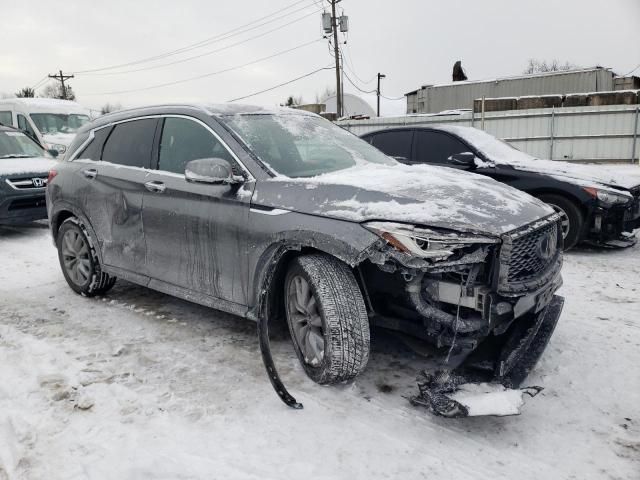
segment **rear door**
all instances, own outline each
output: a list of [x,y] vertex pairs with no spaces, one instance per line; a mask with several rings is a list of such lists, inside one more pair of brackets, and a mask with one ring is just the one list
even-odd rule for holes
[[147,250],[147,273],[152,278],[150,286],[162,291],[170,291],[173,286],[242,305],[246,304],[247,281],[246,252],[249,203],[254,186],[253,182],[236,185],[209,184],[188,182],[185,178],[185,165],[192,160],[204,158],[222,158],[232,165],[236,174],[242,174],[242,168],[234,155],[210,126],[195,118],[183,116],[167,116],[162,122],[157,150],[157,170],[146,179],[148,189],[145,193],[143,218]]
[[80,154],[75,161],[83,164],[77,173],[84,183],[81,199],[84,209],[97,235],[105,265],[125,271],[121,275],[126,277],[126,271],[136,276],[144,273],[146,249],[142,221],[142,201],[150,166],[154,139],[158,118],[144,118],[125,121],[96,131],[94,140]]

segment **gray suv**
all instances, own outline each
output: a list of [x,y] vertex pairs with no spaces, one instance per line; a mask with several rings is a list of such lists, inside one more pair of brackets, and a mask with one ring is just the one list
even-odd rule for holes
[[[439,167],[402,165],[355,136],[316,115],[294,110],[231,105],[152,106],[106,115],[82,127],[46,189],[49,219],[64,276],[72,290],[87,296],[105,293],[118,278],[260,322],[265,332],[267,320],[286,319],[297,355],[310,378],[324,385],[352,379],[365,368],[369,354],[371,325],[398,331],[433,343],[451,368],[464,362],[503,381],[519,382],[540,355],[560,315],[562,299],[554,294],[561,284],[562,234],[558,214],[535,198],[486,177]],[[518,362],[526,356],[526,369]]]

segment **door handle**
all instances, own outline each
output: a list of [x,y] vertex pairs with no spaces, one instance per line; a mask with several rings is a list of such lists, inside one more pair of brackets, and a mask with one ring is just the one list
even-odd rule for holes
[[90,179],[92,179],[96,178],[97,174],[97,170],[95,169],[86,169],[82,172],[84,176]]
[[166,189],[166,187],[164,183],[156,181],[149,181],[151,182],[146,182],[144,185],[147,190],[151,192],[159,193],[163,193]]

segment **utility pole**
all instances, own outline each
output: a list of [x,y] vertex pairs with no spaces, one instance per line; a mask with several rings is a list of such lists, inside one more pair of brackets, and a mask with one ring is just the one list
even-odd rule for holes
[[381,86],[381,79],[386,78],[386,75],[379,73],[377,75],[377,91],[376,89],[377,97],[377,116],[380,117],[380,106]]
[[47,76],[50,78],[60,81],[61,85],[62,99],[67,99],[67,91],[64,82],[69,79],[74,78],[74,75],[63,75],[63,74],[62,70],[59,70],[59,74],[49,75]]
[[338,41],[338,20],[336,14],[336,3],[341,0],[331,0],[332,12],[332,25],[333,29],[334,51],[335,58],[336,80],[337,113],[337,118],[343,117],[342,93],[339,46]]
[[349,17],[343,14],[339,18],[336,14],[336,4],[342,0],[328,0],[331,5],[331,13],[323,12],[322,17],[322,26],[325,34],[324,38],[330,38],[329,43],[331,43],[331,33],[333,42],[335,61],[337,113],[338,118],[344,116],[343,87],[343,79],[341,78],[343,74],[342,65],[343,62],[338,41],[338,27],[341,33],[346,33],[349,29]]

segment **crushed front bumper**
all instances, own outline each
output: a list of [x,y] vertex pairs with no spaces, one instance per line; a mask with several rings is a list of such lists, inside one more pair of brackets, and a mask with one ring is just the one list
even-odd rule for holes
[[[418,382],[419,394],[411,398],[411,404],[424,407],[436,415],[451,418],[465,417],[471,414],[469,406],[453,398],[461,386],[472,383],[499,386],[505,390],[517,390],[541,357],[557,325],[564,303],[563,297],[554,295],[546,307],[533,315],[526,321],[521,321],[512,326],[503,336],[501,348],[494,350],[486,356],[480,355],[469,359],[454,370],[431,373],[423,371]],[[541,387],[528,387],[520,391],[521,396],[523,392],[535,397]],[[506,414],[518,414],[518,409]]]
[[622,248],[632,246],[636,243],[636,239],[632,232],[640,227],[640,194],[634,197],[634,201],[628,205],[605,208],[599,206],[595,208],[591,217],[591,222],[587,232],[586,243],[597,246],[602,246],[612,248]]

